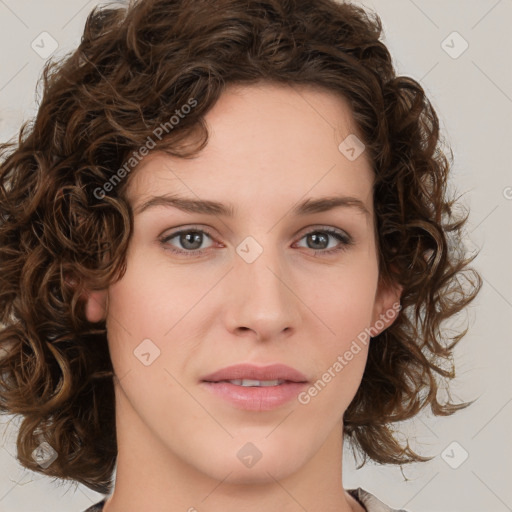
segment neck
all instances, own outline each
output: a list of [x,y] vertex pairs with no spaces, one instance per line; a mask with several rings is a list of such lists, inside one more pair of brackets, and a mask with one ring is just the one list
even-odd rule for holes
[[311,459],[306,461],[299,470],[277,480],[270,470],[264,479],[252,484],[231,483],[229,469],[220,480],[206,474],[178,457],[154,435],[130,406],[121,392],[116,398],[116,415],[118,452],[115,488],[104,507],[104,512],[136,512],[149,509],[153,512],[232,512],[242,510],[246,512],[259,512],[263,510],[286,512],[303,512],[307,510],[321,510],[325,512],[364,512],[363,508],[342,488],[342,452],[343,445],[342,424],[332,431],[325,442]]

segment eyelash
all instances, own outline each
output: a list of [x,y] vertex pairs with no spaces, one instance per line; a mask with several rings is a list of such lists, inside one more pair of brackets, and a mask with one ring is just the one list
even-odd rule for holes
[[[182,255],[186,257],[200,257],[212,248],[205,249],[187,250],[179,250],[169,247],[167,243],[171,240],[184,233],[202,233],[207,235],[214,241],[214,237],[207,229],[201,228],[188,228],[170,234],[163,237],[160,240],[165,249],[175,254]],[[301,240],[305,237],[314,233],[326,233],[332,236],[342,243],[334,248],[321,250],[308,249],[313,251],[315,256],[319,253],[328,256],[336,254],[347,249],[347,247],[353,244],[352,238],[348,235],[342,232],[337,231],[330,228],[318,228],[303,234],[299,240]]]

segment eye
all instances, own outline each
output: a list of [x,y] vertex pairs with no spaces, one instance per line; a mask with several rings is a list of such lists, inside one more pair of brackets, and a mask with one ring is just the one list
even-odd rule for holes
[[[315,251],[315,256],[319,253],[324,255],[328,255],[336,253],[347,248],[347,246],[351,245],[353,242],[350,236],[342,231],[335,230],[331,228],[321,228],[313,231],[310,231],[304,235],[301,239],[306,239],[307,248],[311,249]],[[341,243],[329,248],[330,239],[334,239]]]
[[[209,250],[212,246],[202,247],[206,237],[207,238],[213,239],[213,235],[207,230],[193,227],[171,233],[160,240],[165,249],[175,254],[182,255],[189,257],[200,257]],[[328,256],[339,252],[346,249],[348,246],[353,244],[353,240],[349,235],[342,231],[331,228],[318,228],[304,234],[299,240],[306,239],[307,248],[313,250],[315,256],[318,254]],[[339,244],[329,247],[331,240],[339,241]],[[179,245],[181,248],[176,248],[175,244]],[[172,239],[176,242],[171,243]]]
[[[176,254],[188,256],[199,256],[206,252],[206,249],[200,249],[204,241],[205,236],[211,239],[212,235],[204,229],[188,228],[188,229],[177,231],[161,239],[161,244],[166,245],[166,249]],[[174,239],[184,249],[176,249],[169,246],[169,242]]]

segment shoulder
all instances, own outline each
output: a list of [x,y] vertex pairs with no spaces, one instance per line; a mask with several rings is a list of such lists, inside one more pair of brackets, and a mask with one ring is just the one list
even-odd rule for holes
[[408,512],[403,509],[393,509],[388,506],[381,501],[375,496],[367,491],[361,488],[355,489],[347,489],[347,491],[366,508],[367,512]]
[[93,505],[84,511],[85,512],[101,512],[105,503],[107,498],[105,497],[103,500]]

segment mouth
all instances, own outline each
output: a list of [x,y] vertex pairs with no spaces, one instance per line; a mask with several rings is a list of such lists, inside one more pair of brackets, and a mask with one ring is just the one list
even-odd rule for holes
[[289,381],[281,379],[269,380],[240,379],[232,379],[234,380],[211,381],[204,381],[213,383],[218,382],[226,382],[237,386],[248,387],[264,387],[277,386]]
[[284,405],[294,399],[304,388],[308,382],[307,378],[299,371],[286,365],[278,364],[262,367],[249,364],[241,364],[227,367],[202,378],[201,385],[216,396],[227,402],[236,408],[253,411],[267,411]]
[[279,385],[285,382],[303,383],[308,381],[307,377],[302,373],[294,368],[284,364],[275,364],[264,366],[260,366],[250,363],[243,363],[226,367],[203,377],[201,380],[207,382],[229,382],[235,385],[248,386],[272,386]]

